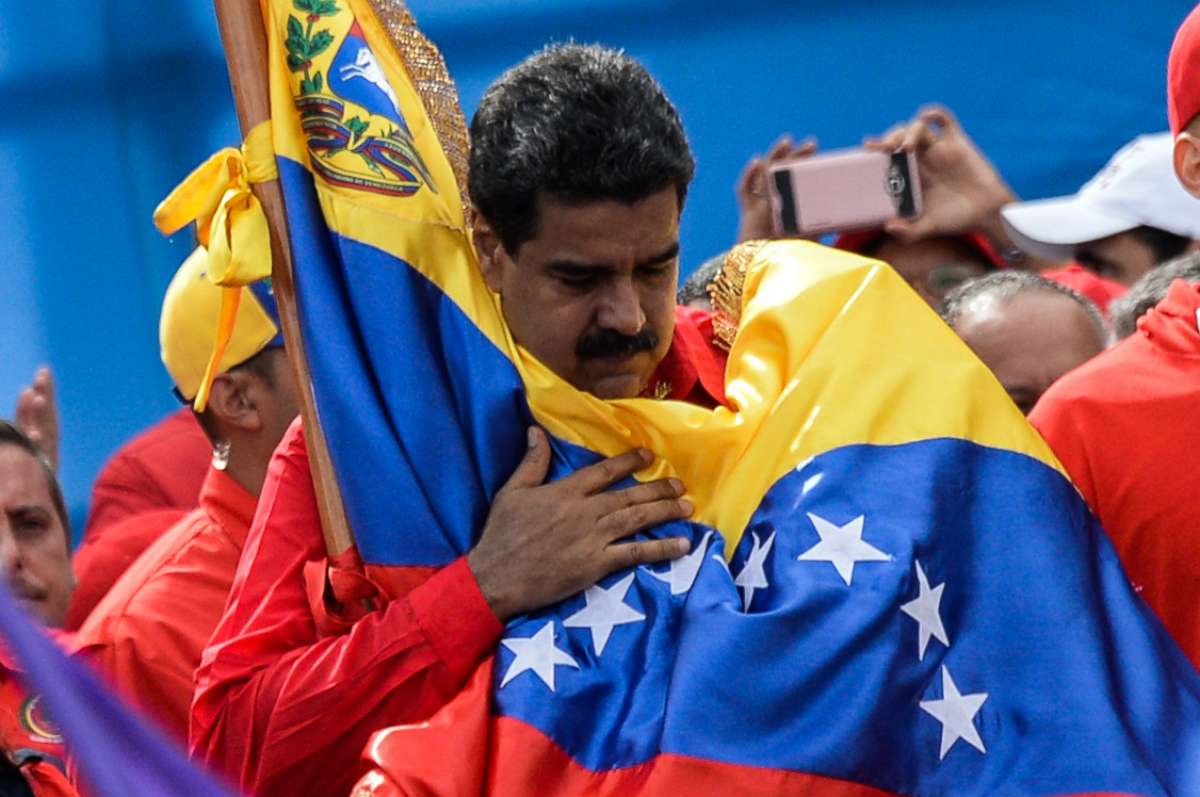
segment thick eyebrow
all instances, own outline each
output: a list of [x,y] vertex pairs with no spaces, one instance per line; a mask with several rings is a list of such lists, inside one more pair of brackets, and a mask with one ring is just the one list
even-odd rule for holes
[[662,252],[646,260],[636,264],[635,268],[642,268],[665,264],[676,258],[679,254],[681,248],[677,240]]
[[[616,270],[609,264],[583,262],[564,258],[548,262],[545,266],[546,269],[573,276],[584,276],[599,273],[607,273]],[[675,241],[666,249],[660,253],[635,264],[635,268],[643,268],[656,266],[669,262],[677,257],[680,251],[679,241]]]
[[34,520],[48,520],[51,516],[46,508],[38,504],[27,504],[9,508],[6,512],[10,518],[19,519],[28,518]]

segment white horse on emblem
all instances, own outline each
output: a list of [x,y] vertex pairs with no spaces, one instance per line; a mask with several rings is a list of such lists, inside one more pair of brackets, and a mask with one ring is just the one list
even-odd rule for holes
[[358,50],[354,64],[342,66],[339,72],[343,80],[354,78],[361,78],[372,84],[386,95],[398,117],[402,115],[399,108],[398,100],[394,91],[388,82],[378,61],[369,48],[363,47]]

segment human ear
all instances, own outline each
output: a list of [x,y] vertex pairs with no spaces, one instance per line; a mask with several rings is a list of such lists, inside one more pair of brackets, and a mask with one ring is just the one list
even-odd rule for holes
[[258,380],[253,374],[237,370],[219,375],[213,379],[208,405],[223,428],[231,427],[246,432],[259,432],[264,424],[257,397]]
[[499,237],[485,218],[472,207],[471,216],[473,231],[473,243],[479,263],[480,270],[489,288],[496,293],[500,292],[503,271],[502,260],[506,255]]
[[1176,136],[1174,148],[1174,165],[1176,174],[1180,182],[1186,190],[1194,196],[1200,198],[1200,137],[1186,129]]

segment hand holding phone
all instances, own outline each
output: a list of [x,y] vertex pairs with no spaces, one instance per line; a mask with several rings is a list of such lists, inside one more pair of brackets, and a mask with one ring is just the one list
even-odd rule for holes
[[772,167],[768,176],[768,189],[776,235],[780,237],[810,236],[880,227],[887,221],[897,218],[913,219],[921,214],[921,192],[914,153],[902,151],[891,153],[862,149],[849,149],[836,151]]

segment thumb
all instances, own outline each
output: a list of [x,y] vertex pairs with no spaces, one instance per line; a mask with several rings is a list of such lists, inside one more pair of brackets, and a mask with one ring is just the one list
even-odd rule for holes
[[532,425],[527,432],[528,447],[524,457],[501,490],[526,489],[539,486],[544,483],[549,470],[550,458],[550,450],[545,432],[538,427]]
[[911,243],[937,231],[931,219],[926,215],[914,220],[892,219],[885,223],[884,228],[885,232],[904,243]]
[[748,195],[752,195],[755,187],[754,184],[764,172],[765,168],[765,162],[760,158],[756,157],[749,162],[743,170],[735,187],[735,192],[739,200],[744,200]]

